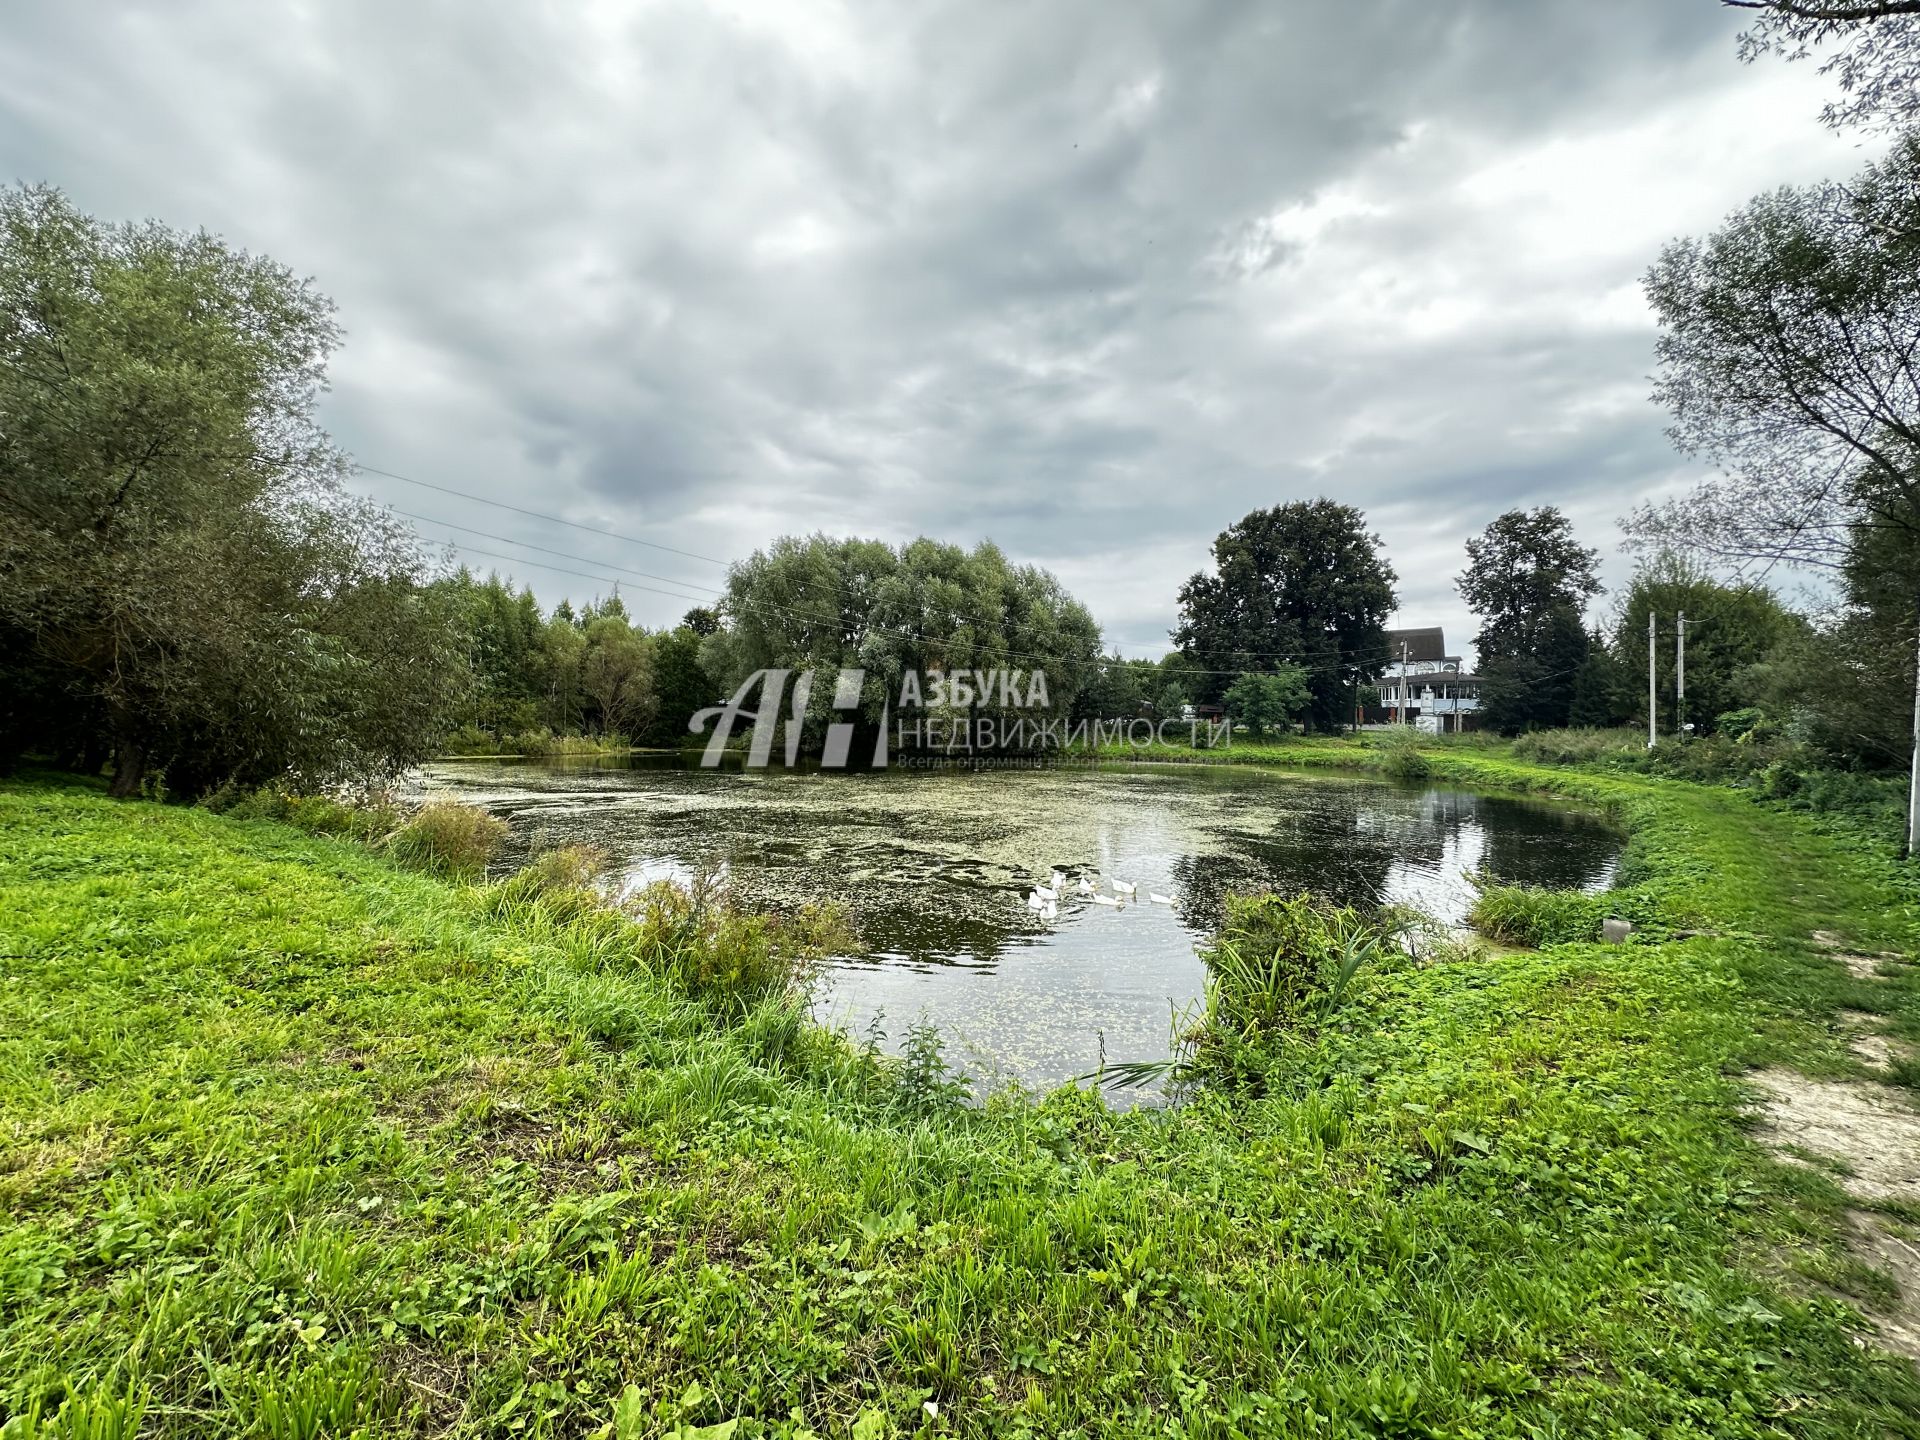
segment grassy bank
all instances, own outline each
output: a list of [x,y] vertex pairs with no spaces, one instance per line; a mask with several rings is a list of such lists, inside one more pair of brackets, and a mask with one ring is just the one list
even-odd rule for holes
[[[1892,1006],[1909,1034],[1920,1017],[1910,979],[1868,994],[1808,938],[1825,929],[1861,948],[1915,950],[1915,916],[1878,856],[1727,791],[1516,764],[1494,752],[1440,751],[1433,773],[1466,783],[1545,791],[1609,810],[1633,831],[1624,877],[1653,935],[1624,949],[1585,945],[1366,970],[1292,1086],[1256,1101],[1203,1096],[1178,1113],[1114,1112],[1084,1093],[960,1106],[928,1065],[904,1074],[773,1002],[725,1013],[534,905],[503,909],[486,890],[404,873],[347,841],[49,785],[0,788],[0,1410],[9,1440],[31,1435],[1094,1435],[1915,1434],[1920,1392],[1911,1368],[1858,1350],[1859,1314],[1836,1295],[1877,1293],[1827,1233],[1836,1195],[1819,1175],[1772,1166],[1740,1130],[1741,1066],[1777,1054],[1839,1071],[1852,1064],[1830,1024],[1842,1006]],[[1293,743],[1236,760],[1351,767],[1352,749]]]

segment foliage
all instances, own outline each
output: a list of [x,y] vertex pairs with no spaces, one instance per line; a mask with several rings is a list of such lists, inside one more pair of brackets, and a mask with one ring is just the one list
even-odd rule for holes
[[1472,877],[1477,895],[1467,920],[1481,934],[1501,942],[1535,948],[1557,944],[1594,942],[1600,938],[1602,920],[1615,913],[1617,903],[1607,895],[1497,883],[1484,874]]
[[1375,767],[1391,778],[1405,780],[1423,779],[1431,774],[1432,767],[1420,745],[1420,734],[1411,726],[1394,726],[1372,738],[1372,743],[1376,752]]
[[1558,608],[1579,609],[1602,589],[1598,576],[1598,552],[1575,542],[1567,516],[1555,507],[1545,506],[1530,510],[1513,509],[1496,518],[1481,535],[1467,540],[1468,566],[1455,582],[1463,598],[1483,624],[1474,642],[1482,658],[1528,654],[1528,644],[1539,617]]
[[269,785],[248,792],[229,784],[203,798],[203,807],[237,820],[272,820],[312,834],[344,837],[370,843],[384,838],[402,822],[402,811],[384,796],[342,794],[332,795],[299,795]]
[[38,187],[0,192],[0,771],[32,748],[93,771],[111,754],[116,795],[133,795],[150,772],[163,771],[168,792],[192,797],[229,780],[246,786],[290,780],[301,788],[391,775],[431,752],[458,675],[443,611],[417,586],[422,560],[398,522],[339,489],[343,463],[312,414],[338,334],[329,302],[278,264],[158,224],[105,226],[81,214],[57,191]]
[[1222,696],[1225,711],[1237,726],[1244,726],[1255,738],[1285,730],[1309,710],[1311,700],[1308,673],[1303,666],[1283,665],[1270,672],[1252,672],[1241,675]]
[[1197,698],[1218,702],[1234,675],[1295,665],[1306,669],[1310,702],[1304,717],[1309,729],[1339,729],[1352,713],[1355,686],[1361,677],[1376,674],[1387,657],[1384,625],[1395,604],[1395,573],[1383,557],[1380,537],[1368,532],[1361,511],[1324,498],[1256,510],[1222,532],[1213,543],[1214,573],[1196,573],[1180,589],[1181,618],[1173,639],[1196,671],[1213,671],[1198,685]]
[[1200,1020],[1186,1040],[1188,1058],[1181,1062],[1185,1075],[1202,1083],[1261,1091],[1297,1059],[1296,1050],[1311,1044],[1341,1005],[1359,971],[1382,954],[1385,936],[1353,911],[1304,894],[1289,898],[1268,895],[1228,897],[1224,925],[1200,954],[1208,973]]
[[1670,244],[1646,279],[1647,293],[1661,324],[1656,399],[1672,412],[1675,445],[1726,472],[1682,500],[1637,511],[1629,527],[1645,544],[1682,546],[1724,559],[1838,566],[1858,524],[1885,526],[1909,537],[1920,533],[1920,379],[1909,363],[1920,335],[1920,135],[1897,140],[1886,157],[1853,181],[1778,190],[1754,199],[1704,242],[1687,238]]
[[545,616],[530,589],[515,591],[496,575],[480,580],[464,569],[436,581],[431,588],[451,610],[466,658],[468,683],[454,710],[460,721],[447,742],[447,753],[556,755],[628,748],[630,735],[644,735],[651,744],[683,744],[692,712],[710,702],[712,688],[699,667],[700,636],[687,626],[655,634],[635,625],[617,594],[576,609],[564,600]]
[[804,906],[784,915],[758,913],[738,905],[717,877],[703,873],[686,883],[661,879],[645,887],[625,905],[634,925],[632,943],[634,960],[688,993],[741,1014],[768,1000],[801,1001],[807,996],[818,960],[830,954],[844,953],[852,944],[844,913],[833,907]]
[[[700,664],[702,633],[687,623],[654,636],[652,645],[653,716],[641,736],[648,745],[671,747],[688,743],[690,720],[695,712],[716,703],[715,688]],[[688,617],[705,619],[704,612],[695,611]]]
[[[900,696],[903,674],[985,669],[1044,672],[1047,703],[1045,710],[1018,708],[1027,718],[1066,717],[1099,668],[1099,631],[1089,612],[1042,568],[1013,565],[996,546],[984,542],[970,551],[922,537],[898,548],[878,541],[813,537],[783,537],[730,570],[724,609],[726,626],[703,641],[701,661],[714,688],[730,695],[757,670],[776,668],[861,669],[864,674],[860,716],[874,724]],[[835,686],[829,682],[813,687],[807,722],[808,733],[817,736],[829,721]],[[977,697],[969,712],[984,717],[1013,713],[996,692],[993,698]]]
[[472,878],[481,875],[508,835],[507,823],[478,806],[444,798],[421,806],[385,839],[385,847],[401,865],[455,878]]
[[1821,119],[1830,127],[1902,128],[1920,116],[1920,12],[1907,0],[1740,0],[1728,2],[1757,12],[1752,25],[1740,35],[1739,54],[1747,62],[1769,53],[1796,61],[1829,44],[1835,48],[1819,70],[1836,78],[1843,98],[1825,105]]
[[1608,728],[1628,722],[1632,715],[1632,707],[1628,699],[1631,685],[1603,635],[1595,631],[1588,634],[1586,658],[1577,672],[1569,702],[1568,725],[1579,728]]
[[1600,591],[1597,552],[1576,543],[1566,516],[1555,507],[1506,511],[1466,545],[1470,563],[1456,581],[1462,597],[1482,621],[1475,641],[1483,683],[1480,708],[1483,723],[1505,734],[1567,724],[1579,675],[1588,658],[1588,642],[1580,615],[1586,601]]
[[1612,648],[1624,706],[1644,723],[1647,698],[1647,625],[1650,614],[1657,621],[1660,671],[1663,678],[1661,733],[1676,729],[1677,617],[1686,616],[1686,721],[1703,730],[1711,729],[1716,716],[1767,699],[1770,683],[1766,666],[1804,630],[1804,623],[1787,611],[1767,588],[1751,583],[1723,584],[1683,555],[1662,550],[1641,560],[1616,610]]
[[[0,934],[10,1005],[0,1045],[0,1410],[128,1400],[148,1417],[210,1438],[275,1433],[268,1415],[324,1414],[320,1434],[433,1434],[460,1413],[477,1433],[591,1434],[615,1417],[627,1436],[731,1425],[734,1437],[950,1432],[959,1436],[1245,1432],[1730,1435],[1899,1433],[1920,1397],[1911,1369],[1856,1346],[1852,1310],[1743,1267],[1740,1257],[1826,1244],[1839,1211],[1807,1211],[1808,1177],[1762,1164],[1742,1129],[1743,1091],[1727,1076],[1770,1054],[1827,1054],[1835,1009],[1857,1002],[1844,969],[1793,937],[1826,926],[1866,950],[1916,944],[1869,850],[1716,790],[1520,765],[1487,748],[1440,744],[1434,765],[1462,783],[1534,785],[1625,807],[1646,844],[1648,884],[1729,933],[1666,943],[1383,965],[1362,974],[1312,1041],[1285,1045],[1319,1082],[1116,1114],[1085,1092],[911,1108],[895,1068],[775,1005],[728,1017],[636,963],[613,921],[491,913],[487,894],[404,873],[354,846],[180,808],[113,806],[81,789],[0,786]],[[1292,762],[1350,766],[1366,750],[1299,739],[1271,750]],[[1920,1019],[1920,978],[1886,981],[1904,1027]]]

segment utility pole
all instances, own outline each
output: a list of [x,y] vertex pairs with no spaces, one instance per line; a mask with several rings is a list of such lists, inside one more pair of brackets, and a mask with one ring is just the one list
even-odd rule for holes
[[1657,743],[1657,682],[1656,615],[1650,611],[1648,619],[1648,660],[1649,666],[1648,689],[1649,706],[1647,747],[1650,751]]
[[1914,748],[1911,762],[1909,808],[1906,852],[1909,859],[1920,853],[1920,606],[1916,606],[1916,674],[1914,712]]
[[1685,682],[1686,678],[1686,633],[1687,623],[1684,611],[1679,611],[1677,618],[1677,655],[1676,694],[1677,700],[1676,733],[1684,740],[1686,732]]

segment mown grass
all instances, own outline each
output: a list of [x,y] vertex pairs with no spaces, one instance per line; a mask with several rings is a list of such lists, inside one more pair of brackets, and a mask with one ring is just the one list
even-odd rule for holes
[[[1201,1092],[1177,1112],[1115,1111],[1081,1091],[966,1106],[948,1088],[818,1029],[783,995],[727,1010],[540,898],[411,874],[346,841],[45,784],[0,789],[0,1407],[8,1435],[654,1435],[1182,1435],[1914,1434],[1920,1387],[1908,1366],[1858,1350],[1858,1313],[1821,1291],[1778,1282],[1783,1250],[1845,1268],[1824,1227],[1822,1181],[1771,1167],[1740,1130],[1741,1065],[1777,1055],[1845,1066],[1829,1025],[1838,1007],[1875,1004],[1914,1019],[1913,983],[1866,990],[1806,939],[1818,927],[1865,948],[1915,948],[1915,916],[1876,855],[1722,791],[1518,765],[1489,751],[1426,756],[1440,779],[1551,791],[1613,813],[1633,831],[1624,880],[1664,929],[1635,943],[1363,968],[1284,1082],[1258,1097]],[[1241,759],[1347,766],[1365,755],[1298,743]]]

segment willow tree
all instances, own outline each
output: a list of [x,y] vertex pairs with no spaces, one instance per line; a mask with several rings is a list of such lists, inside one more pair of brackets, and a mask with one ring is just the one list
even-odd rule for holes
[[339,487],[344,462],[314,419],[327,356],[339,339],[330,302],[284,268],[208,237],[152,224],[106,226],[78,212],[57,190],[37,187],[0,191],[0,691],[7,693],[0,762],[27,747],[111,751],[116,793],[132,794],[150,769],[165,768],[172,790],[289,774],[321,781],[394,769],[428,749],[454,670],[435,603],[415,583],[418,560],[407,531]]
[[[904,675],[983,669],[1045,674],[1045,710],[1026,705],[1034,692],[1024,689],[1009,704],[1005,690],[976,696],[964,707],[975,717],[1065,718],[1100,668],[1100,632],[1090,613],[1045,569],[1014,564],[990,541],[968,549],[922,537],[896,548],[882,541],[817,536],[783,537],[730,569],[724,605],[725,627],[704,638],[701,660],[716,688],[728,693],[755,671],[768,668],[860,669],[866,673],[860,711],[872,722],[900,695]],[[814,721],[823,723],[833,687],[814,687]]]
[[[1674,416],[1669,434],[1682,451],[1714,463],[1722,473],[1681,499],[1637,511],[1628,528],[1641,542],[1686,548],[1739,566],[1788,564],[1844,574],[1865,540],[1884,540],[1869,553],[1913,554],[1920,537],[1920,193],[1920,139],[1907,135],[1853,183],[1784,188],[1753,200],[1706,240],[1684,239],[1669,245],[1647,277],[1646,290],[1660,322],[1655,396]],[[1920,846],[1920,627],[1908,628],[1904,655],[1885,656],[1881,672],[1900,675],[1912,698],[1915,721],[1908,849]],[[1920,572],[1899,577],[1909,622],[1920,616]]]
[[1740,54],[1747,61],[1769,54],[1797,60],[1824,53],[1822,72],[1836,79],[1842,96],[1826,106],[1822,117],[1830,127],[1901,127],[1920,117],[1920,0],[1721,0],[1727,7],[1754,12],[1748,29],[1740,36]]

